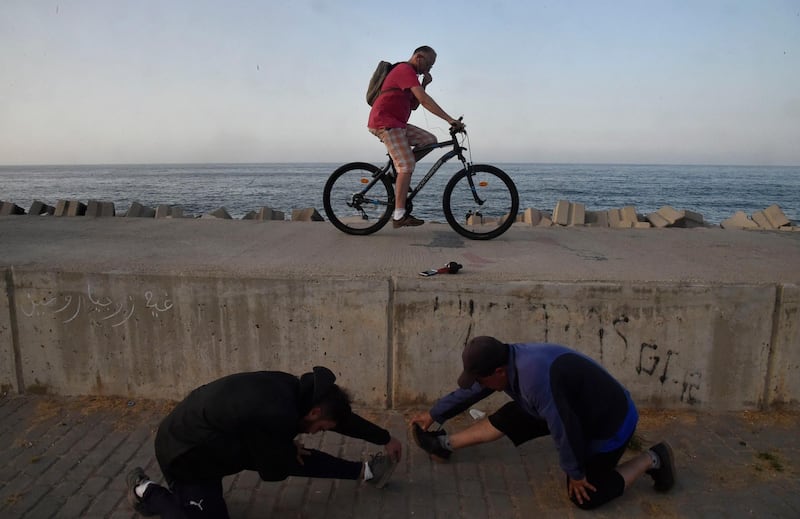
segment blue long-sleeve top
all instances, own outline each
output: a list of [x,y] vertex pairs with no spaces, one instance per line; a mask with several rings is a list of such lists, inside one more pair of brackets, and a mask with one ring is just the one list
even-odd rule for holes
[[[585,462],[592,453],[613,451],[622,446],[634,431],[638,418],[638,414],[627,390],[595,361],[578,352],[556,344],[509,344],[508,386],[505,392],[525,411],[535,417],[545,420],[558,450],[561,467],[571,479],[585,478]],[[477,382],[468,389],[459,389],[439,399],[429,413],[440,424],[492,394],[493,390],[481,387]]]

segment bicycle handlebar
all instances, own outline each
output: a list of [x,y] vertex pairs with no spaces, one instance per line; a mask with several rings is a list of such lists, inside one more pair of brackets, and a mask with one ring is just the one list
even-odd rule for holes
[[463,121],[463,116],[458,118],[456,123],[451,124],[449,131],[453,139],[457,133],[462,133],[466,134],[465,126],[462,121]]

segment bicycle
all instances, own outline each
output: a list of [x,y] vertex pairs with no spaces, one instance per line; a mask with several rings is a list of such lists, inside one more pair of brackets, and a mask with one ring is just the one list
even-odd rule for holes
[[[485,164],[472,164],[464,155],[465,148],[461,144],[468,139],[466,131],[450,128],[450,140],[419,147],[413,151],[417,160],[435,149],[453,147],[438,159],[407,196],[406,211],[411,213],[414,199],[438,170],[452,158],[457,157],[464,167],[451,177],[443,192],[442,207],[447,222],[456,232],[467,238],[477,240],[488,240],[499,236],[509,229],[516,219],[519,207],[519,199],[516,186],[508,175],[497,167]],[[363,162],[354,162],[342,165],[331,174],[324,187],[323,198],[324,209],[330,221],[338,229],[350,235],[369,235],[379,230],[389,222],[395,203],[393,183],[397,177],[391,157],[382,168]],[[464,134],[460,143],[457,134]]]

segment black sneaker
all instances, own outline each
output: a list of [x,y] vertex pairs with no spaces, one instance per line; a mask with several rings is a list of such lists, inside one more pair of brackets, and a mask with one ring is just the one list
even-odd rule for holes
[[413,426],[413,437],[417,445],[422,449],[427,452],[437,461],[446,461],[450,458],[452,451],[444,447],[439,440],[440,437],[446,435],[446,431],[442,429],[435,431],[424,431],[416,422]]
[[397,465],[395,461],[381,452],[380,452],[373,455],[371,455],[369,461],[367,462],[374,477],[366,482],[373,484],[379,489],[384,487],[388,482]]
[[394,228],[398,228],[408,226],[412,227],[415,226],[419,226],[424,224],[423,220],[416,218],[409,213],[406,213],[400,220],[394,219],[392,221]]
[[662,442],[655,445],[650,448],[658,457],[660,461],[660,467],[657,469],[651,469],[646,472],[654,479],[654,490],[661,492],[667,492],[673,487],[675,480],[675,468],[673,452],[670,446],[667,442]]
[[135,467],[126,475],[126,483],[128,490],[128,501],[136,512],[145,517],[153,516],[154,514],[149,513],[146,509],[140,497],[136,494],[135,490],[142,482],[150,480],[141,467]]

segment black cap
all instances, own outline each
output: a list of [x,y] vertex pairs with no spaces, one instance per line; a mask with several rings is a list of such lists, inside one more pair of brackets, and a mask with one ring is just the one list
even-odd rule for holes
[[334,386],[336,378],[332,371],[325,367],[315,366],[312,372],[305,373],[300,378],[302,391],[305,396],[305,401],[307,405],[313,405],[319,402]]
[[505,366],[508,362],[508,345],[492,337],[486,336],[479,336],[470,340],[465,347],[462,354],[463,367],[463,371],[458,380],[458,385],[462,388],[466,389],[470,387],[474,384],[477,377],[490,375],[497,367]]
[[312,400],[312,402],[317,403],[331,390],[334,385],[336,378],[332,371],[325,367],[316,366],[313,368],[314,386],[314,390]]

